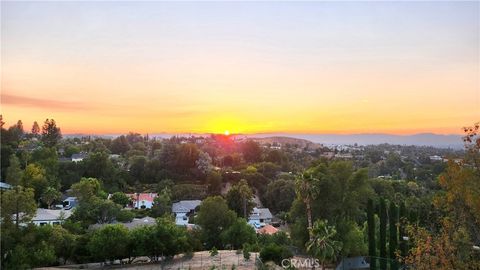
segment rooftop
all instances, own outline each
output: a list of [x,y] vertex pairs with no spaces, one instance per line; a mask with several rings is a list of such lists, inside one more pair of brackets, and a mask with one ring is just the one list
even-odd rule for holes
[[172,212],[177,213],[185,213],[189,212],[193,210],[201,204],[201,201],[199,200],[184,200],[172,204]]
[[53,220],[66,219],[71,216],[72,212],[72,210],[59,210],[51,209],[37,208],[36,214],[35,215],[32,219],[32,221],[42,221]]
[[138,199],[138,201],[146,201],[153,202],[154,200],[158,195],[157,193],[134,193],[130,194],[125,194],[133,200],[131,201],[137,201],[137,197]]
[[269,224],[268,224],[263,227],[257,230],[257,233],[262,234],[266,234],[270,235],[274,234],[278,232],[278,229],[273,226]]
[[0,189],[9,189],[13,187],[9,184],[4,182],[0,182]]
[[255,208],[257,207],[253,208],[252,212],[249,218],[252,219],[271,219],[272,217],[272,215],[269,209],[267,208]]

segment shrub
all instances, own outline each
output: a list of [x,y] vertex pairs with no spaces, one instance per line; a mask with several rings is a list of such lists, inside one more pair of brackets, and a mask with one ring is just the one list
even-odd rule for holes
[[218,255],[218,249],[217,251],[216,247],[213,247],[210,251],[210,256],[213,256],[211,257]]
[[264,247],[260,252],[260,258],[261,258],[263,262],[273,261],[274,262],[278,265],[280,265],[281,261],[284,259],[292,257],[293,255],[289,249],[284,246],[280,246],[276,244],[272,243]]

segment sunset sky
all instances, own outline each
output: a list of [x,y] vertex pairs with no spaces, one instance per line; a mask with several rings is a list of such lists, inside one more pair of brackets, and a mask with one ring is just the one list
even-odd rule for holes
[[461,127],[480,120],[480,2],[276,2],[205,2],[201,3],[145,2],[1,2],[1,113],[8,126],[21,119],[28,129],[34,120],[42,122],[47,118],[54,118],[64,133],[87,133],[110,134],[132,131],[144,133],[224,132],[239,133],[279,132],[292,133],[380,133],[406,134],[429,132],[448,134],[461,132]]

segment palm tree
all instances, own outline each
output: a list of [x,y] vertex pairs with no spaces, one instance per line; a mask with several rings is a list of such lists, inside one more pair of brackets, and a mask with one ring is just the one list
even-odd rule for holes
[[334,226],[329,226],[327,220],[317,220],[314,225],[311,231],[311,239],[307,242],[306,247],[308,252],[315,257],[319,259],[322,265],[322,269],[325,269],[325,262],[330,261],[335,261],[342,247],[342,243],[333,239],[336,234],[336,230]]
[[48,187],[41,196],[40,200],[46,204],[47,204],[48,208],[50,209],[52,203],[56,200],[60,199],[61,197],[61,193],[54,188],[52,187]]
[[318,181],[311,173],[305,172],[299,176],[296,180],[296,190],[297,196],[301,198],[304,203],[306,207],[308,227],[310,238],[312,238],[311,232],[312,228],[312,213],[311,204],[313,200],[317,197],[318,193],[316,182]]

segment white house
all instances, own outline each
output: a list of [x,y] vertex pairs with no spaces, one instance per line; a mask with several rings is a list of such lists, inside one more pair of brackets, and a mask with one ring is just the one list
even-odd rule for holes
[[4,182],[0,182],[0,190],[5,190],[10,189],[13,187],[9,184]]
[[248,223],[252,225],[257,229],[263,227],[268,224],[272,223],[272,215],[269,209],[267,208],[260,208],[254,207],[249,217]]
[[201,200],[183,200],[185,201],[180,201],[172,204],[172,211],[175,215],[175,222],[178,226],[179,225],[187,226],[188,224],[189,217],[190,215],[195,213],[195,209],[201,204]]
[[125,194],[131,198],[131,205],[133,208],[140,209],[149,209],[153,208],[154,200],[158,195],[157,193],[134,193],[132,194]]
[[72,154],[71,159],[72,162],[79,162],[81,161],[88,156],[88,154],[83,152],[76,154]]
[[72,212],[71,210],[57,210],[51,209],[37,208],[36,215],[32,218],[31,222],[39,226],[43,226],[48,224],[53,225],[57,225],[62,224],[65,220],[71,216]]
[[64,209],[69,210],[78,205],[78,202],[77,197],[67,197],[64,201],[63,199],[63,204],[62,204]]

